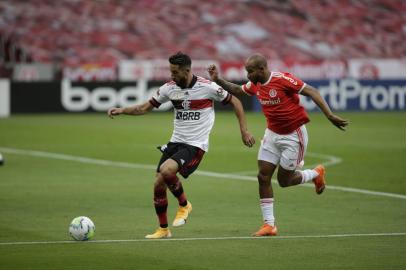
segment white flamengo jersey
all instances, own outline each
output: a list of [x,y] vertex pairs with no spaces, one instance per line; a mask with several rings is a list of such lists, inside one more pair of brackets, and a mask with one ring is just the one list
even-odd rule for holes
[[163,103],[171,101],[174,108],[174,130],[170,142],[183,143],[197,147],[207,152],[209,147],[209,135],[214,124],[215,116],[213,102],[216,101],[226,104],[231,100],[232,96],[218,85],[213,82],[201,77],[193,76],[193,79],[189,87],[181,89],[174,81],[169,82],[160,87],[150,100],[150,102],[154,107],[158,107]]

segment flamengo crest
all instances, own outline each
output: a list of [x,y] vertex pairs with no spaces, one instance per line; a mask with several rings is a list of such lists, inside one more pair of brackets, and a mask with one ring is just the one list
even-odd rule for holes
[[182,103],[182,105],[183,109],[187,110],[191,109],[190,108],[191,101],[188,100],[184,100]]

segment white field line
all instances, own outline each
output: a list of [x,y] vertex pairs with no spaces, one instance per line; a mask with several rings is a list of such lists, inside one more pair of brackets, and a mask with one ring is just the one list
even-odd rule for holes
[[283,236],[261,237],[219,237],[212,237],[190,238],[177,238],[157,239],[153,240],[149,239],[130,239],[108,240],[102,240],[78,241],[44,241],[22,242],[0,242],[0,246],[23,245],[38,245],[61,244],[86,244],[109,243],[117,243],[140,242],[158,242],[189,241],[221,240],[269,240],[294,239],[307,239],[311,238],[315,239],[326,238],[339,238],[362,237],[381,237],[402,236],[406,236],[406,232],[401,232],[399,233],[378,233],[362,234],[358,233],[354,234],[343,234],[321,235],[301,235]]
[[[303,167],[305,168],[312,168],[320,164],[324,165],[325,167],[332,166],[338,164],[342,162],[342,159],[336,156],[320,154],[318,153],[306,152],[305,155],[307,157],[313,157],[318,158],[322,160],[327,160],[316,164],[310,164]],[[233,174],[240,175],[255,175],[257,174],[257,170],[252,170],[248,171],[239,171],[233,172]]]
[[[16,149],[12,148],[0,147],[0,151],[5,153],[30,156],[63,160],[73,161],[83,163],[107,166],[126,168],[142,169],[151,170],[155,170],[157,166],[146,164],[141,164],[122,162],[89,158],[77,156],[62,154],[39,151],[27,150]],[[391,193],[374,191],[362,189],[343,187],[338,186],[328,185],[328,189],[354,193],[357,193],[370,195],[388,197],[402,199],[406,199],[406,195]],[[197,170],[194,174],[196,175],[219,178],[231,180],[257,181],[256,177],[248,176],[226,173],[220,173],[207,171]],[[308,184],[300,185],[300,186],[313,188],[313,185]]]

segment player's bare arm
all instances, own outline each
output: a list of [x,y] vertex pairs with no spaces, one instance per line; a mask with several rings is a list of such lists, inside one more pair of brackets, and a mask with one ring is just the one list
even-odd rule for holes
[[121,114],[130,115],[142,115],[147,113],[153,109],[154,108],[152,104],[148,101],[144,103],[139,105],[132,106],[121,108],[110,108],[107,113],[110,118],[114,118],[113,117]]
[[344,131],[346,127],[349,124],[348,120],[343,119],[338,116],[334,114],[333,114],[328,105],[323,98],[315,88],[307,84],[301,92],[302,95],[311,97],[312,99],[322,111],[332,124],[333,124],[338,128]]
[[236,97],[232,96],[230,103],[234,108],[234,110],[239,122],[240,130],[243,142],[246,146],[251,147],[255,144],[255,140],[254,138],[248,131],[245,115],[242,104],[241,103]]
[[208,70],[209,75],[211,78],[211,80],[215,82],[222,87],[222,88],[231,93],[234,95],[237,95],[246,94],[239,85],[229,82],[220,77],[219,78],[219,73],[217,67],[214,65],[210,65],[207,70]]

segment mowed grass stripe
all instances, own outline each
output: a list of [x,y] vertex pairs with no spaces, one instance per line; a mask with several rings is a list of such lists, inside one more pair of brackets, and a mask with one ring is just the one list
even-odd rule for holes
[[[125,168],[144,169],[151,170],[155,170],[156,166],[148,164],[140,164],[105,160],[89,158],[85,157],[62,154],[31,150],[16,149],[12,148],[0,147],[0,151],[5,153],[38,157],[72,161],[83,163],[99,165],[106,166],[111,166]],[[374,191],[362,189],[329,185],[328,184],[328,189],[341,191],[346,192],[357,193],[376,196],[381,196],[394,198],[401,199],[406,199],[406,195],[384,192]],[[194,173],[197,175],[220,178],[236,180],[257,181],[256,177],[240,175],[225,173],[221,173],[206,171],[198,170]],[[314,188],[312,184],[304,184],[299,186]]]

